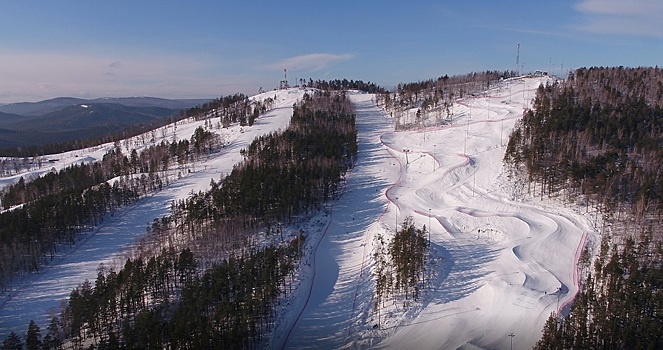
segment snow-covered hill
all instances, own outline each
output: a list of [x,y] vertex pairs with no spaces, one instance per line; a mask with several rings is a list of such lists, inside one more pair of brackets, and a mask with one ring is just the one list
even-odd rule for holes
[[[189,164],[187,169],[172,169],[174,182],[160,191],[140,200],[134,204],[115,213],[114,217],[109,217],[95,230],[84,235],[75,248],[68,251],[39,273],[30,276],[0,298],[0,339],[13,330],[20,334],[24,333],[30,320],[34,320],[44,328],[48,325],[49,310],[54,311],[60,307],[62,301],[69,297],[70,292],[86,279],[94,281],[100,264],[117,269],[124,263],[126,249],[138,241],[154,218],[159,218],[169,213],[171,201],[187,197],[190,193],[208,189],[211,179],[217,180],[232,170],[233,166],[241,160],[240,150],[248,146],[255,137],[288,127],[293,104],[304,95],[304,91],[294,89],[268,92],[254,97],[259,100],[269,97],[275,98],[274,109],[262,116],[250,127],[235,126],[213,130],[220,135],[226,145],[220,153],[214,154],[203,162]],[[183,120],[167,127],[118,143],[124,154],[129,154],[133,148],[139,151],[163,140],[170,142],[174,140],[190,139],[196,128],[204,125],[205,121]],[[13,183],[22,176],[28,178],[41,175],[53,168],[60,169],[74,164],[101,160],[104,154],[115,146],[111,143],[97,147],[49,156],[48,166],[6,178],[0,178],[0,187]]]
[[[305,257],[301,264],[299,288],[282,301],[277,323],[265,344],[271,348],[386,348],[403,349],[508,348],[512,340],[514,348],[530,348],[538,338],[547,316],[570,302],[578,291],[577,262],[584,244],[594,236],[590,222],[581,212],[553,202],[523,196],[522,184],[506,176],[501,164],[510,131],[530,102],[536,88],[550,78],[536,77],[508,80],[481,96],[457,101],[453,125],[394,133],[393,120],[375,105],[372,94],[352,93],[351,97],[357,108],[359,155],[340,199],[306,222],[298,222],[292,231],[302,228],[308,236]],[[94,280],[99,263],[115,266],[122,251],[144,233],[148,222],[167,213],[170,201],[207,188],[211,178],[218,179],[242,159],[238,152],[256,136],[287,126],[293,104],[304,92],[293,89],[266,93],[255,98],[276,97],[275,109],[260,118],[253,127],[217,129],[228,145],[223,152],[193,166],[192,172],[160,191],[107,219],[99,228],[85,236],[76,248],[39,274],[18,285],[0,305],[0,334],[13,329],[24,333],[30,318],[45,324],[45,311],[58,305],[84,278]],[[419,300],[404,308],[403,302],[385,304],[378,314],[374,313],[372,271],[376,235],[391,235],[406,216],[413,216],[416,226],[431,227],[431,239],[435,270],[430,277],[430,286]],[[99,159],[113,145],[105,145],[92,150],[71,152],[58,156],[51,166],[58,168],[77,162]],[[201,122],[185,121],[156,134],[155,140],[190,137]],[[120,143],[126,149],[145,147],[140,137]],[[0,180],[0,185],[16,181],[15,177]]]

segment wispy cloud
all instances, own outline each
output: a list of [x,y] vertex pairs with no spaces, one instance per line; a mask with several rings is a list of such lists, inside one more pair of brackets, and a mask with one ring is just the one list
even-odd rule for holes
[[341,55],[325,53],[314,53],[311,54],[295,56],[278,61],[274,63],[264,65],[260,68],[264,70],[281,70],[285,68],[304,72],[314,72],[323,70],[337,63],[349,60],[355,56],[351,54],[339,54]]
[[612,0],[582,0],[575,8],[586,15],[583,23],[578,27],[583,31],[602,34],[620,34],[659,37],[663,37],[663,1],[657,0],[642,0],[634,1]]
[[107,69],[105,73],[103,73],[107,76],[114,77],[116,76],[116,72],[122,67],[122,63],[119,61],[115,61],[113,62],[107,66]]

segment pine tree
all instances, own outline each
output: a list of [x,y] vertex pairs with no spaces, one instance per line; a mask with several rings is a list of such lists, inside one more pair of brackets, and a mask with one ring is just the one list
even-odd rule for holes
[[2,344],[2,346],[0,350],[23,350],[23,344],[21,339],[19,335],[12,331],[5,339]]
[[28,329],[26,336],[26,350],[40,350],[42,347],[42,341],[39,327],[32,319],[29,324]]
[[50,322],[47,328],[47,333],[44,337],[43,342],[43,349],[53,350],[60,349],[63,343],[63,336],[61,333],[59,323],[57,317],[53,317]]

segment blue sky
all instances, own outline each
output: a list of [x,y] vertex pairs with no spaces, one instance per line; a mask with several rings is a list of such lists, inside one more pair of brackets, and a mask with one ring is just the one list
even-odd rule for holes
[[403,83],[474,71],[516,69],[516,45],[520,43],[520,59],[525,71],[548,70],[560,75],[569,69],[585,66],[654,66],[663,63],[663,0],[628,2],[621,0],[525,1],[255,1],[36,1],[8,1],[0,3],[0,103],[41,100],[61,96],[84,97],[155,96],[169,98],[208,98],[239,92],[254,94],[261,87],[266,90],[275,88],[288,67],[288,79],[359,79],[390,87]]

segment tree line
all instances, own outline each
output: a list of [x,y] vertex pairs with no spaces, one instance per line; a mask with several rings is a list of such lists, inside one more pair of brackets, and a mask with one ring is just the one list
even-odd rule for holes
[[246,157],[212,194],[214,205],[213,212],[223,215],[245,214],[262,219],[267,226],[276,221],[291,221],[294,214],[303,210],[306,212],[338,194],[338,182],[352,164],[357,151],[356,130],[352,105],[344,95],[321,92],[314,96],[305,95],[299,105],[295,106],[289,128],[282,133],[274,133],[257,138],[243,153]]
[[338,79],[326,81],[327,80],[315,80],[309,79],[308,84],[303,80],[300,82],[302,86],[310,87],[322,90],[335,90],[339,91],[350,90],[355,90],[364,91],[368,93],[385,93],[386,91],[383,87],[371,82],[365,82],[361,80],[356,80]]
[[339,185],[344,180],[345,174],[354,164],[357,148],[354,108],[344,92],[318,91],[312,94],[307,94],[295,105],[289,127],[284,131],[267,134],[256,138],[247,148],[240,151],[244,158],[226,177],[219,181],[210,180],[210,190],[191,194],[189,198],[174,202],[170,216],[155,221],[150,229],[154,233],[145,239],[144,249],[154,251],[161,250],[162,235],[171,235],[180,245],[199,244],[198,257],[210,266],[219,257],[254,241],[253,236],[263,230],[284,242],[283,227],[301,216],[321,209],[321,205],[339,194]]
[[[191,250],[185,249],[178,254],[171,249],[145,261],[141,258],[128,259],[120,271],[106,270],[101,265],[95,282],[86,281],[71,292],[66,308],[49,323],[46,335],[42,338],[40,328],[34,321],[30,322],[25,338],[27,349],[61,349],[65,346],[76,349],[211,349],[222,345],[229,348],[253,348],[260,340],[265,329],[269,330],[274,321],[273,307],[282,293],[287,293],[286,282],[293,272],[302,251],[294,239],[289,245],[242,252],[221,261],[211,269],[202,269],[196,262]],[[21,336],[12,331],[5,339],[1,349],[23,349]]]
[[256,119],[262,114],[273,108],[274,99],[269,97],[261,101],[252,99],[245,95],[239,93],[215,99],[200,106],[191,108],[183,112],[184,116],[196,118],[219,118],[219,122],[223,127],[227,127],[238,122],[241,126],[252,126]]

